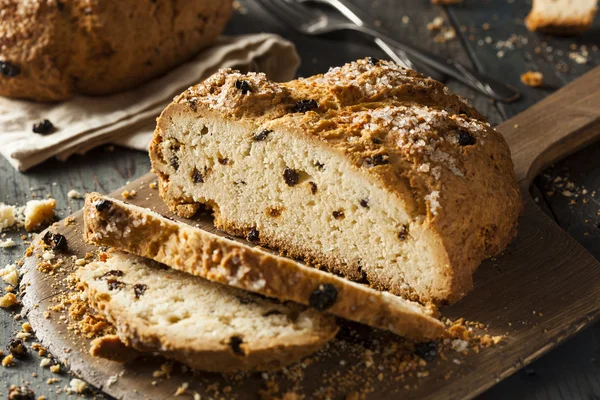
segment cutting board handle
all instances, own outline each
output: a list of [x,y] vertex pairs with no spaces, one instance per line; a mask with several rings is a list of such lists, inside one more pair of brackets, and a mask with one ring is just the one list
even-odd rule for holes
[[511,150],[517,179],[523,188],[528,188],[534,179],[544,168],[600,138],[600,67],[597,67],[523,112],[498,126],[497,130],[503,134],[507,141]]

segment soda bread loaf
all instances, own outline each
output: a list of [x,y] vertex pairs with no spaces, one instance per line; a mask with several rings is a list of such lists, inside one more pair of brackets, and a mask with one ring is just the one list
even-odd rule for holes
[[533,0],[532,8],[525,21],[527,28],[532,31],[543,31],[551,33],[564,34],[569,34],[580,33],[589,29],[594,19],[597,9],[597,4],[598,0]]
[[67,99],[74,93],[103,95],[135,87],[168,71],[175,66],[189,59],[211,43],[222,31],[232,12],[232,0],[154,0],[150,1],[124,0],[89,1],[85,0],[42,0],[36,1],[0,0],[0,95],[42,101],[58,101]]
[[175,269],[211,280],[282,300],[289,300],[310,306],[320,311],[326,311],[341,317],[414,338],[435,338],[443,336],[445,331],[443,323],[433,317],[433,310],[393,295],[377,291],[365,286],[301,264],[293,260],[277,256],[195,227],[168,219],[150,210],[92,193],[87,196],[84,209],[85,237],[87,241],[99,245],[109,246],[155,260]]
[[192,215],[202,204],[212,209],[217,227],[237,236],[253,236],[260,242],[357,281],[369,283],[372,287],[426,302],[455,302],[473,288],[472,274],[484,258],[500,253],[515,235],[522,202],[507,142],[463,99],[449,92],[443,84],[385,61],[369,58],[331,69],[326,74],[279,84],[268,80],[264,75],[223,70],[174,99],[160,116],[150,150],[153,171],[158,175],[160,195],[173,211],[184,217]]
[[80,268],[76,273],[90,303],[115,326],[120,340],[128,346],[143,352],[157,352],[192,367],[208,371],[223,372],[242,370],[271,370],[290,364],[316,351],[336,335],[338,329],[334,318],[323,314],[313,309],[307,309],[295,304],[284,304],[233,288],[169,269],[155,262],[119,252],[112,252],[105,262],[97,261]]

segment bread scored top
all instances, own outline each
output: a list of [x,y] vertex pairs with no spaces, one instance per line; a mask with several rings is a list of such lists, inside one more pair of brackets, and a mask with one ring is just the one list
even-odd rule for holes
[[285,83],[270,82],[264,75],[223,70],[175,98],[160,116],[150,151],[154,173],[158,174],[160,194],[172,210],[184,217],[192,216],[202,203],[213,210],[217,227],[236,235],[242,235],[357,281],[368,282],[374,287],[425,302],[455,302],[472,289],[472,274],[483,259],[501,252],[514,236],[522,204],[507,143],[467,101],[449,92],[443,84],[389,62],[368,58],[335,68],[324,74]]

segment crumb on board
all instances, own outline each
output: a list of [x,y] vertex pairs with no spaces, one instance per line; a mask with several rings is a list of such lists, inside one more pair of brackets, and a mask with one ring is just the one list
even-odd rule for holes
[[126,190],[121,193],[122,198],[126,200],[135,197],[137,194],[138,193],[134,190]]
[[0,297],[0,308],[9,308],[13,306],[18,304],[18,300],[15,294],[11,293],[6,293],[4,296]]
[[55,214],[56,200],[52,198],[49,198],[44,200],[31,200],[27,202],[24,211],[25,220],[24,224],[26,231],[34,231],[40,229],[45,224],[49,223],[54,218]]
[[540,72],[533,71],[529,71],[523,74],[522,74],[520,78],[522,83],[530,87],[539,87],[543,85],[544,83],[544,77],[542,73]]
[[4,241],[0,240],[0,248],[8,248],[15,247],[16,245],[16,244],[12,238],[9,238],[5,240]]
[[70,381],[69,386],[69,390],[73,392],[81,394],[82,393],[87,389],[87,383],[77,378],[75,378]]
[[174,396],[180,396],[185,394],[189,386],[189,383],[185,382],[184,382],[177,388],[175,394],[174,392]]
[[4,267],[5,268],[0,269],[0,276],[4,281],[5,282],[14,287],[18,286],[18,273],[16,264],[9,264]]
[[1,365],[4,367],[9,367],[14,366],[14,356],[11,354],[9,354],[2,358]]
[[67,194],[68,198],[71,199],[83,199],[84,197],[80,192],[74,189],[71,189]]

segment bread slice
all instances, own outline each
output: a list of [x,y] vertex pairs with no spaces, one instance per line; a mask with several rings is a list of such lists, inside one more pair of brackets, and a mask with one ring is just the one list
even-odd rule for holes
[[266,298],[167,268],[155,262],[120,252],[112,252],[105,262],[97,261],[78,269],[77,276],[91,304],[113,323],[122,342],[142,352],[158,352],[194,368],[209,371],[224,372],[242,370],[270,370],[290,364],[316,351],[334,337],[338,329],[334,319],[310,308],[306,309],[296,304],[282,304]]
[[527,28],[532,31],[542,31],[561,34],[569,34],[580,33],[589,29],[594,19],[597,9],[597,0],[533,0],[532,8],[525,21]]
[[99,245],[106,245],[158,261],[172,268],[215,281],[283,300],[289,300],[340,316],[347,319],[415,338],[437,338],[445,333],[444,325],[433,317],[433,311],[418,304],[387,293],[379,292],[368,287],[269,253],[258,248],[253,248],[195,227],[168,219],[148,209],[131,205],[96,193],[87,194],[84,211],[85,229],[84,235],[87,241]]
[[216,227],[237,236],[254,235],[262,243],[357,281],[369,282],[373,287],[424,302],[455,302],[472,288],[472,274],[483,259],[501,252],[514,236],[522,204],[508,145],[466,101],[450,93],[442,84],[389,62],[369,58],[335,68],[325,74],[281,84],[269,81],[264,75],[223,70],[177,97],[161,114],[150,149],[153,170],[159,177],[159,192],[170,208],[181,216],[191,216],[201,203],[213,209]]

